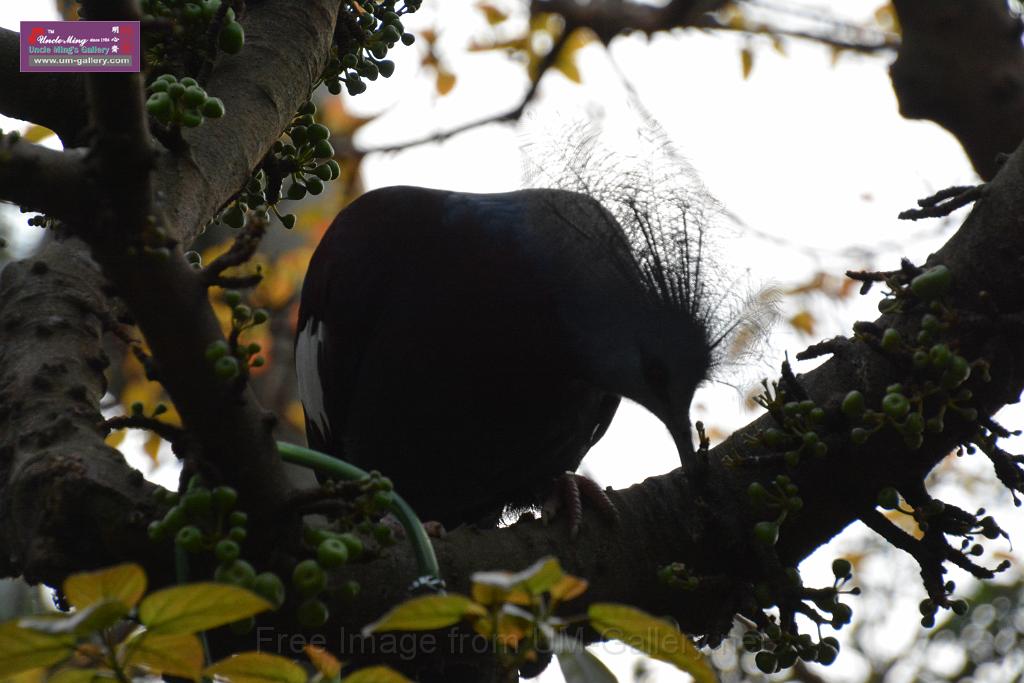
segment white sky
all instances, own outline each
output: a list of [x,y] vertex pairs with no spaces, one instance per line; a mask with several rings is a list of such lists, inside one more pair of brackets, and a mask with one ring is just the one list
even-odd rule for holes
[[[614,123],[629,111],[627,93],[616,77],[615,66],[630,76],[634,90],[721,201],[756,232],[817,250],[800,252],[749,234],[729,252],[736,268],[750,270],[755,280],[801,281],[818,268],[839,276],[844,269],[874,265],[891,269],[903,254],[920,263],[946,239],[935,224],[912,224],[896,220],[897,213],[938,188],[977,181],[954,139],[934,124],[900,119],[886,71],[887,59],[844,56],[834,65],[826,48],[787,40],[787,56],[780,55],[765,41],[753,40],[754,68],[749,80],[741,77],[739,52],[743,38],[689,32],[645,38],[619,38],[607,52],[592,46],[579,55],[584,84],[575,86],[558,74],[549,74],[542,84],[539,103],[519,129],[493,125],[457,137],[441,145],[424,145],[403,153],[369,158],[364,165],[368,185],[415,184],[471,191],[500,191],[522,186],[520,145],[564,121],[598,110]],[[468,31],[485,27],[466,0],[445,0],[441,15],[431,15],[429,0],[420,16],[405,23],[411,31],[436,18],[445,28],[440,43],[460,81],[449,97],[436,99],[429,79],[417,76],[416,51],[397,49],[398,72],[392,79],[375,83],[351,105],[360,113],[387,113],[367,128],[359,141],[368,146],[395,142],[399,133],[413,137],[513,107],[525,88],[524,71],[497,54],[465,55]],[[625,486],[676,467],[678,460],[666,431],[657,420],[637,406],[624,406],[606,437],[587,458],[583,468],[604,485]],[[895,650],[918,635],[916,604],[922,596],[911,565],[898,556],[874,572],[907,572],[910,587],[901,614],[879,636],[879,648]],[[716,385],[698,395],[696,417],[721,428],[738,427],[750,420],[735,389]],[[847,333],[854,319],[874,319],[876,298],[866,297],[836,309],[821,301],[813,305],[820,324],[817,339]],[[0,4],[0,25],[17,30],[19,20],[55,18],[49,0]],[[759,373],[764,375],[811,342],[780,326]],[[803,564],[809,586],[830,582],[829,565],[851,530]],[[850,248],[870,249],[893,244],[876,265],[840,256]],[[842,5],[849,16],[869,16],[881,0],[852,0]],[[631,657],[608,657],[609,665],[627,682],[632,665]],[[844,653],[828,677],[855,671],[859,665]],[[661,681],[680,678],[668,667],[653,663]],[[1020,516],[1002,514],[1000,521],[1021,531]],[[561,679],[554,666],[541,677],[546,683]]]

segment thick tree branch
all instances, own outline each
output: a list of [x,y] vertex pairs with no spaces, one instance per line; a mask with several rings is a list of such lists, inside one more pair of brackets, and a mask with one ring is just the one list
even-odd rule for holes
[[0,96],[0,113],[6,116],[39,124],[51,129],[58,135],[67,147],[83,144],[87,120],[84,80],[81,74],[61,73],[20,73],[20,37],[18,32],[0,28],[0,83],[5,84]]
[[16,136],[8,135],[0,137],[0,198],[14,203],[27,210],[37,211],[62,220],[76,220],[92,210],[90,202],[92,181],[87,171],[84,152],[79,150],[57,151],[31,143]]
[[33,259],[5,267],[0,281],[0,494],[0,575],[23,574],[28,581],[44,581],[56,586],[70,570],[105,565],[124,557],[151,552],[145,530],[147,521],[158,512],[150,494],[155,487],[145,482],[140,473],[128,467],[119,452],[105,445],[98,428],[101,418],[96,407],[105,390],[104,370],[109,362],[99,346],[103,319],[107,318],[105,287],[98,269],[86,256],[82,244],[53,242]]
[[904,37],[897,58],[891,67],[890,75],[902,115],[908,118],[931,120],[945,128],[958,139],[979,175],[986,180],[994,176],[998,168],[999,155],[1013,150],[1024,137],[1024,49],[1021,42],[1021,23],[1008,4],[999,0],[894,0],[893,5],[897,12]]

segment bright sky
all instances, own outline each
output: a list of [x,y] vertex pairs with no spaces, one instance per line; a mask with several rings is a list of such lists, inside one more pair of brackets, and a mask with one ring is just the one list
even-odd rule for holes
[[[900,255],[921,262],[948,237],[935,223],[913,224],[896,220],[897,213],[940,187],[975,182],[974,174],[953,138],[933,124],[900,119],[886,71],[887,59],[842,56],[835,65],[826,48],[788,40],[784,56],[764,41],[752,41],[756,59],[749,79],[742,79],[740,64],[742,38],[689,31],[652,38],[619,38],[608,52],[592,46],[579,55],[583,86],[574,85],[557,73],[546,76],[538,103],[520,129],[490,125],[447,141],[365,161],[367,185],[414,184],[472,191],[500,191],[522,186],[520,145],[587,113],[603,113],[612,126],[629,120],[629,96],[615,72],[629,74],[638,99],[658,120],[713,193],[753,231],[729,249],[734,268],[750,270],[753,281],[800,282],[819,269],[837,276],[850,267],[894,267]],[[480,33],[486,26],[467,0],[447,0],[433,15],[430,1],[407,26],[412,31],[435,20],[444,28],[440,44],[460,80],[449,97],[436,99],[429,79],[417,77],[416,52],[398,49],[396,77],[375,83],[350,106],[361,113],[387,112],[358,141],[368,146],[396,142],[396,130],[411,138],[513,107],[525,88],[524,71],[499,55],[466,55],[471,30]],[[637,406],[625,406],[604,439],[585,460],[583,468],[604,485],[623,487],[677,466],[677,457],[662,424]],[[814,340],[847,333],[853,320],[875,318],[875,299],[866,297],[838,309],[823,301],[811,303],[819,324],[815,339],[799,338],[786,325],[780,326],[762,366],[744,374],[748,379],[769,374],[787,351],[791,357]],[[698,395],[696,417],[725,430],[750,421],[736,390],[718,384]],[[879,648],[897,648],[918,634],[916,607],[922,591],[910,577],[907,598],[898,605],[903,616],[890,622],[879,638]],[[17,30],[19,20],[54,18],[50,1],[0,4],[0,25]],[[810,586],[830,581],[829,564],[846,542],[841,537],[803,564]],[[869,16],[881,0],[856,0],[842,4],[849,17]],[[630,680],[631,657],[609,657],[609,664],[624,681]],[[851,250],[876,250],[887,244],[877,265],[850,257]],[[898,557],[876,572],[915,574],[911,565]],[[859,667],[844,651],[828,678]],[[655,664],[660,680],[678,680],[670,668]],[[555,666],[541,680],[561,680]],[[814,366],[797,364],[798,373]]]

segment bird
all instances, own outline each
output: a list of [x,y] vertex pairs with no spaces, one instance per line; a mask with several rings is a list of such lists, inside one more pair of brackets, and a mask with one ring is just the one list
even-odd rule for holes
[[423,519],[439,520],[447,529],[463,524],[496,522],[504,510],[536,506],[561,473],[575,471],[588,450],[604,435],[623,396],[643,405],[666,425],[684,462],[694,453],[689,412],[694,392],[716,362],[716,350],[738,324],[717,322],[718,308],[701,277],[703,240],[688,203],[669,213],[670,227],[651,217],[636,191],[610,208],[586,191],[542,188],[483,194],[394,185],[366,192],[339,213],[313,253],[301,292],[295,347],[296,373],[310,447],[390,477],[398,491]]

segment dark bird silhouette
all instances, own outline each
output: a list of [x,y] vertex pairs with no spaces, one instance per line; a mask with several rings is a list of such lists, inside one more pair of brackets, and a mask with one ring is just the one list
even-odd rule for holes
[[587,451],[603,436],[623,395],[650,409],[667,426],[684,460],[693,452],[689,413],[691,398],[715,361],[715,350],[735,323],[715,323],[718,302],[709,297],[700,271],[704,229],[695,227],[690,205],[668,212],[669,227],[642,207],[637,191],[616,204],[614,214],[589,195],[565,190],[524,190],[499,194],[470,194],[412,187],[389,187],[366,193],[338,215],[313,255],[302,292],[296,344],[296,363],[310,446],[368,469],[381,470],[423,518],[441,521],[445,526],[496,518],[505,507],[536,504],[558,474],[576,469]]

